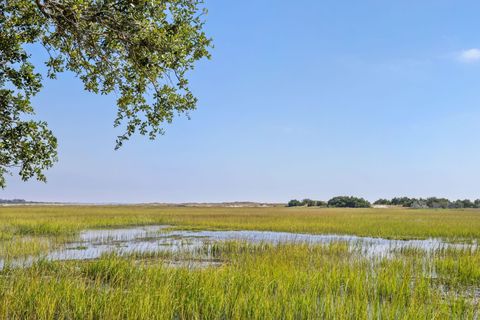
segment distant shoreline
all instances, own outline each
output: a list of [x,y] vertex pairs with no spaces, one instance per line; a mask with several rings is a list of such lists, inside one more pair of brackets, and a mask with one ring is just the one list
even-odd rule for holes
[[204,202],[206,203],[198,202],[176,203],[160,203],[156,202],[140,203],[118,203],[114,202],[96,203],[61,202],[42,202],[21,201],[15,202],[0,203],[0,206],[33,206],[37,205],[50,206],[48,205],[57,206],[147,206],[170,207],[226,207],[230,208],[255,207],[274,207],[285,206],[285,203],[272,203],[240,201],[236,202]]

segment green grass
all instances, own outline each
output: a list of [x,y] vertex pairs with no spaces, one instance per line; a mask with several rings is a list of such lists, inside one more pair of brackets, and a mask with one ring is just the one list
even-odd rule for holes
[[453,240],[473,240],[480,239],[480,210],[441,210],[383,209],[347,209],[285,208],[281,207],[267,208],[191,208],[140,206],[40,206],[24,207],[0,207],[0,239],[8,239],[14,235],[43,236],[70,236],[85,228],[102,228],[148,224],[168,224],[183,228],[206,229],[231,229],[264,230],[312,233],[330,233],[403,239],[437,237]]
[[[347,243],[338,242],[327,245],[283,244],[251,244],[233,241],[202,248],[195,252],[134,253],[127,255],[109,254],[93,261],[39,261],[27,268],[14,267],[11,262],[20,257],[39,255],[75,238],[79,231],[89,228],[107,228],[152,224],[167,224],[184,229],[238,229],[349,234],[390,238],[417,238],[440,237],[453,241],[475,242],[480,238],[480,211],[470,210],[346,209],[276,208],[182,208],[143,206],[100,207],[48,206],[22,207],[0,207],[0,257],[6,261],[6,267],[0,270],[0,319],[475,319],[479,318],[480,284],[480,249],[438,249],[430,255],[419,249],[400,249],[387,258],[372,258],[350,248]],[[200,265],[192,269],[204,257],[221,265]]]
[[[465,275],[461,269],[456,267],[443,271],[443,266],[451,258],[464,257],[460,265],[467,264],[479,272],[479,250],[465,257],[463,251],[450,250],[447,254],[441,252],[436,259],[427,260],[420,254],[398,255],[390,259],[370,260],[349,251],[347,244],[339,243],[324,246],[290,245],[252,245],[236,242],[216,246],[215,256],[225,262],[222,266],[202,269],[170,268],[164,266],[161,255],[153,264],[150,256],[133,255],[124,257],[109,254],[93,262],[43,262],[27,269],[11,269],[0,272],[0,317],[7,319],[267,319],[474,319],[478,312],[478,303],[472,295],[475,291],[465,284],[479,283],[475,275],[459,282],[454,280]],[[441,269],[439,276],[432,277],[431,271]]]

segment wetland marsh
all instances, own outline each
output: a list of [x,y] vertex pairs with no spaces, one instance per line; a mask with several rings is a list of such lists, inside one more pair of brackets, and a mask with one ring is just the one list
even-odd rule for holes
[[272,318],[295,319],[453,319],[478,319],[480,296],[480,250],[477,246],[480,223],[480,210],[343,209],[275,208],[188,208],[145,206],[19,206],[0,208],[1,233],[0,256],[3,264],[0,273],[0,317],[30,319],[268,319]]

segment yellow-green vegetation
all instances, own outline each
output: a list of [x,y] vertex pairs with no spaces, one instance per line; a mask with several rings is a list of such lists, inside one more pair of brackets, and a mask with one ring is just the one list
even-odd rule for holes
[[199,208],[148,206],[19,206],[0,208],[0,239],[8,239],[15,235],[44,236],[71,236],[83,229],[153,224],[167,224],[183,228],[212,229],[232,229],[285,231],[289,232],[343,234],[403,239],[437,237],[453,240],[471,240],[480,239],[480,210],[467,210],[364,209],[302,208],[273,207],[269,208]]
[[75,238],[80,230],[91,228],[108,228],[152,224],[166,224],[183,229],[237,229],[348,234],[394,238],[416,238],[441,237],[450,241],[476,242],[480,237],[480,211],[470,210],[346,209],[290,208],[194,208],[139,206],[20,206],[0,208],[0,256],[4,265],[0,272],[0,319],[475,319],[479,317],[480,289],[480,249],[476,246],[440,248],[428,253],[420,249],[400,249],[385,257],[364,255],[362,248],[343,242],[335,242],[327,245],[251,243],[236,241],[204,245],[193,252],[186,249],[175,252],[107,254],[96,260],[84,261],[56,261],[38,260],[28,267],[15,266],[15,259],[40,254]]
[[[167,267],[162,262],[163,257],[134,255],[128,256],[107,255],[92,262],[41,262],[27,269],[5,269],[0,274],[0,317],[6,319],[298,319],[474,319],[478,314],[478,297],[474,285],[478,286],[479,259],[480,253],[477,249],[466,256],[463,250],[440,251],[434,259],[427,259],[419,252],[399,253],[388,259],[370,259],[352,252],[345,243],[312,246],[304,245],[274,245],[232,242],[217,245],[213,251],[214,257],[224,262],[221,266],[194,269]],[[460,257],[461,261],[445,269],[454,260]]]
[[50,239],[45,237],[22,237],[16,236],[8,240],[0,241],[0,257],[4,259],[10,259],[22,257],[34,256],[53,248],[53,243],[54,239]]

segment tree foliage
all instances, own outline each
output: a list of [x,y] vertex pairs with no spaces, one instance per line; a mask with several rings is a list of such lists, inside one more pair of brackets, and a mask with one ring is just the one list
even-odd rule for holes
[[291,207],[302,206],[302,202],[296,199],[293,199],[289,201],[287,205],[289,207]]
[[301,201],[294,199],[289,201],[287,205],[289,207],[294,207],[298,206],[311,207],[354,207],[360,208],[361,207],[370,207],[370,203],[366,200],[362,198],[351,197],[343,196],[339,196],[331,199],[327,202],[319,200],[304,199]]
[[296,199],[290,200],[287,204],[288,207],[304,206],[309,207],[322,207],[327,205],[326,202],[319,200],[312,200],[307,198],[300,201]]
[[374,202],[374,204],[383,204],[390,205],[407,207],[412,208],[428,208],[437,209],[474,208],[480,208],[480,199],[473,201],[468,199],[452,201],[448,199],[444,198],[430,197],[425,199],[423,198],[396,197],[390,200],[384,199],[380,199]]
[[368,201],[363,198],[361,198],[350,196],[338,196],[333,198],[328,201],[328,205],[329,207],[350,208],[367,208],[371,206],[371,205]]
[[117,137],[116,148],[122,147],[123,142],[136,133],[154,138],[164,132],[163,124],[172,122],[174,116],[195,109],[197,101],[188,86],[187,72],[193,68],[196,61],[209,56],[211,41],[203,30],[203,1],[199,0],[0,0],[0,186],[5,187],[5,175],[18,166],[20,175],[25,180],[34,177],[45,181],[43,171],[52,166],[57,159],[57,141],[45,122],[30,119],[34,112],[30,99],[42,88],[42,76],[36,72],[25,47],[34,43],[42,45],[48,53],[48,77],[55,79],[57,73],[68,70],[73,72],[82,80],[85,90],[100,94],[116,93],[118,112],[113,126],[123,126],[123,133]]
[[[372,204],[377,205],[386,205],[399,206],[417,209],[427,208],[438,209],[459,209],[480,208],[480,199],[472,201],[468,199],[452,201],[448,199],[444,198],[430,197],[426,199],[422,198],[396,197],[390,200],[388,199],[378,199]],[[350,196],[338,196],[332,198],[327,202],[308,199],[304,199],[301,201],[295,199],[289,201],[287,207],[304,206],[309,206],[324,207],[322,206],[335,207],[366,208],[372,206],[366,199]]]

